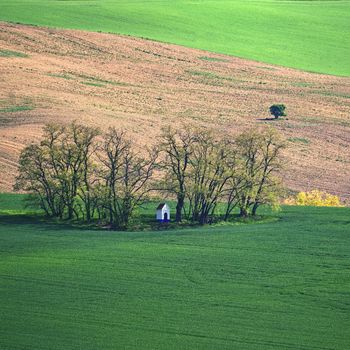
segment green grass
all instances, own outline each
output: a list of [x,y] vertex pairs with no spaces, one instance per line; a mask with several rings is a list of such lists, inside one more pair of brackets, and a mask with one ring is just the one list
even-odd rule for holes
[[11,193],[0,193],[0,214],[8,211],[13,211],[26,213],[25,206],[26,203],[25,200],[28,197],[24,194],[17,194],[15,195]]
[[46,75],[57,78],[61,78],[67,80],[71,80],[75,79],[73,77],[69,75],[64,73],[65,74],[58,74],[50,73]]
[[52,77],[65,79],[68,80],[74,80],[76,77],[81,78],[88,80],[89,81],[81,81],[80,83],[87,85],[98,87],[105,87],[106,84],[110,85],[121,86],[133,86],[130,84],[114,81],[102,79],[92,76],[87,75],[79,74],[75,76],[73,74],[69,74],[63,73],[64,74],[49,73],[51,74],[47,74],[47,75]]
[[307,138],[294,137],[292,138],[288,138],[288,142],[289,141],[293,143],[298,143],[307,144],[305,145],[310,144],[310,140],[306,139]]
[[105,86],[104,84],[89,82],[81,82],[81,84],[92,86],[97,87],[105,87]]
[[22,215],[8,214],[8,210],[23,211],[22,198],[11,195],[0,195],[0,250],[0,349],[93,349],[251,349],[344,350],[350,348],[350,284],[349,280],[350,236],[350,208],[313,208],[287,207],[275,216],[278,221],[255,224],[150,232],[127,232],[91,231],[43,222]]
[[114,81],[102,79],[92,76],[85,75],[81,74],[79,74],[78,77],[83,78],[89,80],[88,82],[81,82],[84,84],[95,86],[106,86],[103,84],[107,84],[119,86],[131,86],[133,85],[121,82]]
[[228,60],[226,59],[211,57],[206,56],[202,56],[198,58],[205,61],[214,62],[228,62]]
[[19,106],[12,106],[4,108],[0,108],[0,112],[7,113],[17,112],[24,111],[29,111],[34,109],[34,107],[33,106],[25,105],[21,105]]
[[239,79],[235,79],[231,77],[223,76],[218,75],[214,73],[205,71],[187,70],[186,72],[192,76],[201,78],[201,82],[207,84],[217,86],[222,86],[224,82],[228,82],[235,83],[243,82],[245,81]]
[[19,57],[24,58],[29,57],[28,55],[23,53],[14,51],[6,50],[1,50],[0,48],[0,57]]
[[67,0],[63,1],[55,0],[0,0],[0,20],[47,26],[117,33],[149,38],[207,50],[310,71],[346,76],[350,76],[350,1],[296,1],[262,0],[253,1],[239,0],[203,0],[195,1],[175,0],[171,1],[163,0],[150,2],[145,0],[126,1],[122,0]]

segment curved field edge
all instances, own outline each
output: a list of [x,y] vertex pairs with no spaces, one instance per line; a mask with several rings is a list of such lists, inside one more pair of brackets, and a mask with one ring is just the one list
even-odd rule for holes
[[190,2],[177,0],[170,2],[166,1],[150,2],[143,0],[130,2],[122,1],[72,1],[16,0],[9,2],[0,0],[1,9],[0,20],[45,26],[117,33],[177,44],[193,48],[197,48],[308,71],[343,76],[350,76],[350,63],[348,59],[350,55],[350,1],[258,1],[250,2],[238,0],[234,1],[225,0]]
[[[224,349],[331,349],[340,350],[349,348],[348,262],[349,258],[349,208],[306,208],[288,207],[277,215],[281,220],[273,223],[154,232],[118,233],[90,231],[37,223],[14,222],[0,223],[0,283],[0,304],[2,324],[0,347],[6,349],[113,349],[117,348],[140,349],[177,349],[181,348]],[[14,196],[9,201],[9,208],[21,210]]]

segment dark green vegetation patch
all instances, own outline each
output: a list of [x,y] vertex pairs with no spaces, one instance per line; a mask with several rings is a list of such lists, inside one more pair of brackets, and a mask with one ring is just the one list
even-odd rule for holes
[[[0,57],[20,57],[24,58],[29,57],[28,55],[23,53],[14,51],[6,50],[1,50],[0,48]],[[0,3],[1,5],[1,0]]]
[[29,111],[34,109],[34,107],[33,106],[25,105],[20,105],[18,106],[12,106],[4,108],[0,108],[0,112],[7,113],[17,112],[24,111]]
[[96,87],[102,87],[106,86],[104,84],[89,82],[81,82],[82,84]]
[[342,350],[350,348],[349,293],[350,209],[285,207],[283,212],[276,214],[277,222],[154,232],[124,233],[75,229],[68,226],[37,222],[28,216],[21,216],[25,210],[18,198],[10,195],[0,195],[0,306],[1,326],[0,349],[192,349],[329,349]]
[[205,61],[214,62],[227,62],[230,60],[226,59],[218,58],[214,57],[202,56],[198,58]]
[[306,139],[307,138],[294,137],[292,138],[288,138],[288,142],[289,141],[293,143],[299,143],[306,144],[306,145],[310,143],[310,140]]

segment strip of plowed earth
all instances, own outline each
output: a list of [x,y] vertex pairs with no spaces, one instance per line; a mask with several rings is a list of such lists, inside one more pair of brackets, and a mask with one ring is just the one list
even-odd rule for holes
[[[286,186],[294,191],[316,189],[325,190],[339,195],[345,199],[350,200],[350,79],[325,75],[313,74],[183,47],[117,35],[67,30],[58,30],[14,24],[0,23],[0,191],[10,191],[14,182],[19,151],[27,144],[40,137],[42,126],[48,122],[67,122],[75,119],[85,124],[106,129],[109,125],[127,129],[140,145],[150,145],[154,143],[161,127],[169,124],[180,127],[182,122],[193,122],[211,128],[238,133],[246,128],[261,125],[272,125],[281,131],[288,140],[288,148],[285,152],[287,162],[284,177]],[[288,118],[279,121],[263,120],[269,118],[268,109],[272,103],[283,103],[287,106]]]

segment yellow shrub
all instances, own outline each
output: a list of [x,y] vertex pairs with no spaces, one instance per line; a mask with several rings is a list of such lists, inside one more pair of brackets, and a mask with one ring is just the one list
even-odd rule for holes
[[341,207],[343,206],[338,196],[334,195],[318,190],[313,190],[309,192],[299,192],[295,197],[291,197],[285,200],[285,204],[289,205],[310,206],[316,206],[337,207]]

